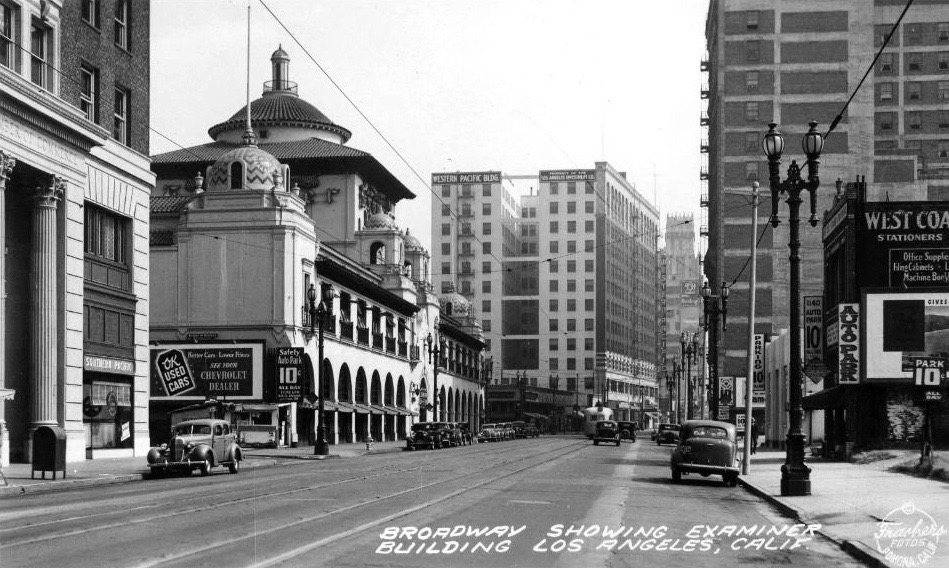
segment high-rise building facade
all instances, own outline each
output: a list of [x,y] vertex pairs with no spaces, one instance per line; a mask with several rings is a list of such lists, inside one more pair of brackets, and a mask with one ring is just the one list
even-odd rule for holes
[[[555,411],[569,413],[574,405],[587,406],[598,401],[614,409],[618,418],[634,419],[656,407],[657,329],[657,277],[658,211],[627,178],[606,162],[597,162],[592,170],[544,170],[529,179],[532,188],[528,195],[521,195],[502,172],[434,173],[431,181],[439,200],[432,210],[433,280],[442,291],[455,288],[469,299],[482,321],[495,384],[547,389]],[[511,176],[523,184],[526,176]]]
[[35,433],[65,438],[65,461],[143,455],[148,449],[147,353],[149,308],[148,197],[155,181],[147,158],[149,138],[149,1],[53,2],[22,0],[0,2],[0,252],[0,400],[0,463],[31,460]]
[[[749,288],[746,266],[753,238],[758,239],[756,312],[754,326],[757,333],[774,333],[789,326],[788,210],[782,199],[778,212],[783,222],[774,230],[769,224],[768,165],[760,144],[770,122],[776,122],[786,141],[780,176],[784,180],[792,160],[805,163],[800,141],[811,120],[819,122],[818,130],[824,133],[855,90],[906,4],[901,0],[855,0],[830,3],[817,0],[711,0],[706,29],[708,55],[701,68],[708,73],[708,85],[701,90],[709,105],[701,120],[709,129],[701,148],[708,158],[701,172],[703,212],[704,272],[715,294],[721,282],[731,285],[726,334],[720,328],[709,330],[711,342],[719,342],[720,375],[745,376],[747,363]],[[838,126],[826,138],[821,158],[817,210],[818,217],[831,207],[838,177],[845,182],[866,175],[869,200],[946,200],[949,196],[949,0],[930,0],[913,4],[862,87],[857,91]],[[805,296],[821,294],[823,261],[820,230],[802,223],[802,257],[801,294]],[[760,180],[763,199],[758,211],[759,235],[751,235],[750,185]]]

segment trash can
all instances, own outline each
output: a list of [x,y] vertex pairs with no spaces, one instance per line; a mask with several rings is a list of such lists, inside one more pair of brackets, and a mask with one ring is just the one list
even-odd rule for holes
[[66,475],[66,434],[64,429],[58,426],[40,426],[34,431],[32,441],[32,466],[31,479],[35,478],[35,471],[40,470],[42,474],[42,479],[45,479],[46,471],[51,471],[55,481],[57,470],[62,470],[64,479]]

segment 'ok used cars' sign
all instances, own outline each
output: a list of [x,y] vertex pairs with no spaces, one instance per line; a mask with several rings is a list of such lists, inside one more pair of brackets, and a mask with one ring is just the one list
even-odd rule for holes
[[170,349],[157,354],[155,358],[155,365],[157,373],[168,396],[177,396],[188,393],[196,388],[195,382],[183,352],[176,349]]

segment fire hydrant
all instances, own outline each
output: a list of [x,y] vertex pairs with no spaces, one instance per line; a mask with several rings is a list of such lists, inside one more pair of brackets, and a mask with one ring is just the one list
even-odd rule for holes
[[374,441],[372,437],[371,436],[367,436],[365,440],[366,448],[367,451],[370,451],[372,449],[373,441]]

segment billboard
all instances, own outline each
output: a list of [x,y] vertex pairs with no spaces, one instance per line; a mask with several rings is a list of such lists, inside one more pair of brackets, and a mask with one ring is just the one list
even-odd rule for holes
[[864,300],[865,327],[866,381],[914,384],[918,360],[946,358],[949,354],[949,291],[901,291],[895,292],[865,293]]
[[896,202],[866,202],[862,214],[856,215],[856,239],[859,244],[857,261],[858,281],[867,287],[916,288],[949,285],[949,203],[928,201]]
[[275,354],[276,373],[274,378],[275,382],[275,397],[277,402],[294,402],[300,399],[309,390],[315,390],[313,386],[305,384],[304,355],[304,349],[296,347],[278,348]]
[[263,343],[237,344],[228,343],[202,344],[187,343],[150,346],[150,399],[155,400],[203,400],[207,398],[222,400],[262,400],[263,382]]
[[838,326],[839,332],[838,341],[839,345],[838,352],[838,384],[856,384],[860,382],[860,326],[859,305],[855,303],[843,303],[838,305]]

